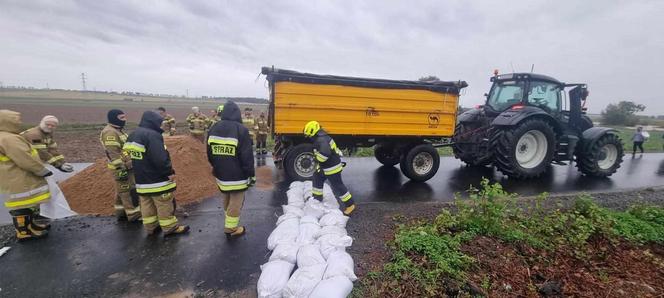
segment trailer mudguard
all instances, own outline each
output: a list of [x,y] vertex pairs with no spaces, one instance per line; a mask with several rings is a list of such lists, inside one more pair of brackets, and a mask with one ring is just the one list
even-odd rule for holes
[[581,147],[583,150],[587,150],[591,146],[601,137],[608,133],[617,132],[617,130],[612,128],[602,127],[592,127],[582,132]]
[[474,108],[463,113],[456,118],[459,123],[463,123],[476,122],[481,115],[482,111],[482,109],[478,108]]
[[540,108],[530,106],[526,106],[521,109],[515,110],[511,109],[503,112],[494,119],[491,124],[493,126],[512,126],[516,125],[525,119],[534,116],[542,117],[547,119],[552,123],[557,123],[557,121],[550,115],[544,111]]

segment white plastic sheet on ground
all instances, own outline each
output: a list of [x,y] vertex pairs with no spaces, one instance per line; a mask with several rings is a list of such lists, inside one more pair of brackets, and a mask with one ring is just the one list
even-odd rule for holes
[[287,283],[294,267],[294,264],[281,260],[277,260],[266,263],[260,267],[262,271],[257,284],[258,297],[265,298],[281,298],[283,290]]
[[51,195],[50,201],[40,205],[40,214],[45,217],[53,219],[63,218],[71,216],[77,215],[77,213],[73,212],[70,207],[64,195],[57,184],[52,177],[46,177]]
[[[311,197],[312,181],[291,183],[287,192],[288,204],[281,207],[284,213],[277,219],[276,227],[268,238],[268,248],[273,251],[268,263],[261,266],[262,271],[258,284],[258,297],[347,297],[353,289],[353,283],[357,278],[354,272],[354,262],[345,249],[352,245],[353,240],[347,233],[345,228],[349,219],[339,209],[339,204],[328,184],[324,185],[322,203]],[[296,263],[298,269],[293,271]]]

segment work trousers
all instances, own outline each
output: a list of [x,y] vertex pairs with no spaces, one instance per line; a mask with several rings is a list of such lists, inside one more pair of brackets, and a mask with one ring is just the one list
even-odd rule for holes
[[175,211],[176,205],[173,192],[163,193],[163,194],[156,195],[140,194],[141,213],[143,218],[143,224],[146,230],[151,234],[159,225],[164,233],[172,232],[177,226],[177,219],[175,216]]
[[267,143],[267,134],[259,134],[257,135],[256,148],[256,152],[261,152],[266,153]]
[[231,233],[235,232],[238,228],[240,219],[241,211],[245,197],[245,191],[222,192],[222,197],[224,208],[225,214],[225,218],[224,233]]
[[114,206],[116,217],[121,218],[126,216],[128,221],[137,221],[141,216],[139,201],[132,198],[132,195],[136,196],[135,182],[133,172],[130,170],[125,180],[120,180],[116,179],[116,198]]
[[341,205],[345,208],[350,206],[354,204],[352,196],[343,182],[340,172],[330,175],[325,175],[323,170],[319,166],[313,176],[312,190],[312,194],[315,199],[322,201],[323,197],[323,188],[325,180],[329,180],[331,188],[336,198],[341,201]]
[[191,136],[200,142],[204,144],[205,144],[205,135],[204,133],[198,134],[200,133],[193,133],[192,131]]
[[635,142],[637,141],[633,142],[633,154],[635,154],[637,149],[638,148],[639,148],[641,153],[644,153],[643,144],[643,142]]

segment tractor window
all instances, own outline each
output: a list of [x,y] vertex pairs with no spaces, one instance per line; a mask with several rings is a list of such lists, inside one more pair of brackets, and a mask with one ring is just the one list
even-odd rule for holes
[[531,105],[540,107],[550,112],[556,112],[560,111],[561,101],[561,86],[556,84],[545,82],[538,82],[534,81],[530,83],[530,89],[528,95],[528,103]]
[[505,110],[515,104],[522,102],[525,86],[524,82],[518,81],[503,81],[501,82],[495,82],[491,90],[487,103],[493,110],[497,111],[501,111]]

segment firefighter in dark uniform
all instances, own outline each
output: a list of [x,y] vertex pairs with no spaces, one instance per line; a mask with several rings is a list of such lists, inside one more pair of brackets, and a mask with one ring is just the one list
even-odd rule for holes
[[175,205],[174,193],[176,189],[175,176],[170,157],[163,140],[161,125],[163,121],[162,117],[154,111],[145,111],[138,128],[130,134],[123,148],[131,156],[136,182],[136,189],[140,199],[140,208],[144,227],[149,235],[154,235],[161,229],[166,236],[188,233],[189,227],[185,225],[180,225],[175,215]]
[[208,159],[213,168],[213,172],[218,186],[222,194],[225,214],[225,222],[224,231],[228,239],[245,234],[247,228],[239,225],[241,211],[245,197],[246,190],[256,182],[255,176],[254,159],[252,147],[252,141],[248,130],[243,124],[240,109],[234,102],[227,102],[223,108],[222,121],[218,122],[210,129],[207,144],[207,151]]
[[315,199],[322,201],[323,195],[323,186],[325,181],[329,180],[333,193],[342,203],[343,213],[348,216],[356,209],[352,196],[342,181],[341,173],[344,166],[341,161],[341,152],[337,147],[335,142],[321,127],[317,121],[309,121],[304,128],[304,133],[305,137],[310,138],[314,147],[313,152],[318,163],[313,178],[313,185],[312,194]]

